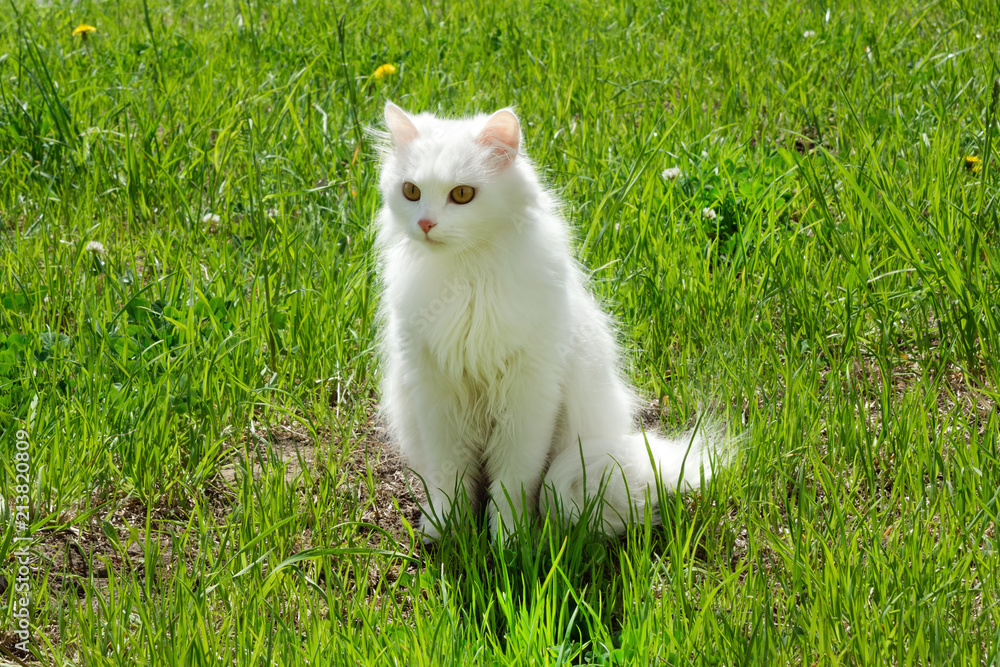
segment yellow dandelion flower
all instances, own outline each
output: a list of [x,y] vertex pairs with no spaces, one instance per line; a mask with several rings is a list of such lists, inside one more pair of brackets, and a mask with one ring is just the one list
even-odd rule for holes
[[373,75],[374,79],[382,79],[390,75],[396,74],[398,70],[396,66],[390,63],[386,63],[378,67],[375,71]]
[[966,170],[974,174],[978,174],[982,168],[982,159],[976,156],[968,155],[964,157],[964,165]]
[[82,35],[85,40],[88,33],[96,32],[97,29],[93,26],[84,23],[77,26],[73,31],[72,36]]

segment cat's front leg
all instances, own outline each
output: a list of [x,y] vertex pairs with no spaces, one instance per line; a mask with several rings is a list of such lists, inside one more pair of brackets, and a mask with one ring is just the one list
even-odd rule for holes
[[561,403],[559,384],[554,374],[536,373],[523,373],[507,392],[508,399],[504,415],[498,421],[486,453],[490,485],[490,502],[488,513],[491,536],[505,538],[513,531],[516,522],[528,506],[536,502],[545,465],[549,455]]
[[438,540],[448,528],[450,522],[458,520],[456,513],[474,510],[472,503],[479,497],[480,474],[478,453],[469,443],[464,422],[455,418],[456,410],[452,401],[438,392],[438,401],[416,398],[413,402],[414,408],[413,421],[420,432],[420,449],[410,455],[410,467],[419,477],[427,496],[427,503],[421,503],[420,531],[424,534],[424,543]]

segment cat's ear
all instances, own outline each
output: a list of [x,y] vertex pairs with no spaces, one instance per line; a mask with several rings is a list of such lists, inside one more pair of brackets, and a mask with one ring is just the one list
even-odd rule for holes
[[520,140],[520,129],[519,120],[513,112],[507,109],[502,109],[491,115],[483,129],[477,137],[477,142],[483,146],[492,149],[492,157],[499,169],[503,169],[513,162],[518,152]]
[[416,128],[409,116],[401,108],[387,100],[384,111],[384,119],[392,138],[393,144],[397,147],[403,147],[415,139],[418,133]]

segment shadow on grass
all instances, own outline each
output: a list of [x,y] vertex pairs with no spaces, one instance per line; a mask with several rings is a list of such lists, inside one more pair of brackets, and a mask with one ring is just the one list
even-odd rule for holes
[[500,651],[517,653],[532,633],[551,634],[544,643],[571,663],[606,664],[620,659],[626,618],[637,610],[627,607],[639,599],[649,603],[645,613],[652,613],[653,602],[663,596],[663,568],[672,568],[679,557],[687,566],[705,564],[708,525],[691,506],[698,496],[668,496],[660,508],[651,509],[622,535],[606,535],[589,529],[598,503],[588,504],[575,524],[567,525],[548,516],[533,514],[523,517],[508,540],[490,540],[485,513],[456,512],[448,521],[448,530],[440,541],[424,548],[424,570],[433,577],[444,601],[460,610],[462,623],[485,630]]

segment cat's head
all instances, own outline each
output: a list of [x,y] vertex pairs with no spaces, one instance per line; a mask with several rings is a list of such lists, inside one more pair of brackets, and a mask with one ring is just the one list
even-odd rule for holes
[[499,234],[520,224],[529,189],[522,166],[520,124],[515,114],[507,109],[469,119],[440,119],[430,114],[410,115],[388,101],[384,114],[389,137],[384,150],[380,183],[385,211],[382,223],[390,238],[409,241],[437,250],[462,249],[491,243]]

